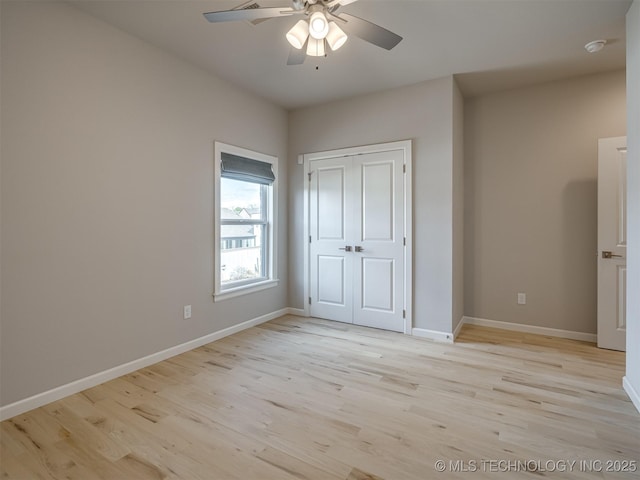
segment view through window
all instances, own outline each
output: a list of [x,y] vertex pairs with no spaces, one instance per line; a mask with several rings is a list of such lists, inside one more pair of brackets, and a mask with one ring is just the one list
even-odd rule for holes
[[221,202],[220,255],[220,279],[222,286],[230,286],[267,278],[266,263],[266,244],[268,223],[267,212],[267,198],[268,186],[250,182],[222,177],[220,185]]

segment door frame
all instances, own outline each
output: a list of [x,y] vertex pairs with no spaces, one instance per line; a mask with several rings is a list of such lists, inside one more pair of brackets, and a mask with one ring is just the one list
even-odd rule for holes
[[412,206],[413,199],[412,192],[412,140],[407,140],[393,142],[353,147],[303,154],[302,156],[304,167],[304,201],[303,205],[304,215],[303,227],[304,231],[304,269],[303,273],[304,281],[304,312],[306,316],[310,316],[310,306],[308,300],[310,296],[310,249],[309,245],[310,231],[310,162],[316,160],[325,160],[343,157],[350,157],[363,154],[376,153],[399,150],[403,152],[404,172],[404,196],[403,200],[404,214],[404,235],[406,239],[404,259],[404,288],[403,297],[405,314],[404,323],[404,333],[410,335],[412,331],[412,314],[413,274],[412,269],[413,263]]

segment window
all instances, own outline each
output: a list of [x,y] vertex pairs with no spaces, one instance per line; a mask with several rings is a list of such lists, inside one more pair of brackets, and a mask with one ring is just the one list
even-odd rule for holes
[[275,257],[274,202],[277,180],[274,173],[277,167],[277,158],[240,148],[215,142],[215,190],[216,196],[215,221],[215,279],[214,300],[216,301],[278,285],[275,273]]

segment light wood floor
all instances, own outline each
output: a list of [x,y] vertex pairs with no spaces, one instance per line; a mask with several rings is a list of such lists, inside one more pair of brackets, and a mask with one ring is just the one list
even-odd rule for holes
[[[456,345],[445,345],[403,335],[325,321],[286,316],[0,423],[1,478],[110,479],[326,479],[331,480],[465,478],[640,478],[640,473],[603,473],[608,461],[640,461],[640,417],[621,388],[624,354],[598,349],[592,344],[471,326],[465,326]],[[549,472],[550,461],[582,461],[591,463],[574,465],[573,471]],[[445,460],[443,473],[436,472],[436,460]],[[475,472],[451,472],[452,468],[472,470],[475,460]],[[589,464],[595,472],[579,471]],[[535,465],[542,465],[541,471],[529,472]],[[518,468],[505,462],[522,462]],[[624,464],[610,464],[613,471]]]

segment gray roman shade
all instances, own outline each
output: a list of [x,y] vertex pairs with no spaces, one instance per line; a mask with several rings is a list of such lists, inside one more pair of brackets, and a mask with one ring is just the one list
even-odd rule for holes
[[255,160],[223,152],[221,154],[221,176],[227,178],[265,185],[270,185],[276,180],[270,163]]

